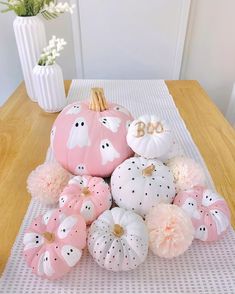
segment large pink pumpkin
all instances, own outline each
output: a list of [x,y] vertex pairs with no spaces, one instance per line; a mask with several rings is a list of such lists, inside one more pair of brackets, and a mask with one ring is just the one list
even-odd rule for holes
[[87,101],[76,102],[66,107],[58,116],[53,126],[51,133],[51,144],[56,160],[67,170],[76,175],[88,174],[94,176],[106,177],[111,175],[114,169],[122,162],[134,153],[127,144],[126,140],[127,130],[133,118],[127,109],[121,106],[116,104],[106,102],[102,89],[94,88],[92,92],[91,102]]
[[61,212],[57,209],[48,211],[46,214],[37,217],[26,231],[23,242],[24,244],[24,256],[29,267],[32,268],[33,273],[44,278],[52,280],[60,278],[72,269],[77,263],[79,261],[82,254],[82,250],[86,245],[86,225],[82,216],[78,215],[67,215]]
[[220,238],[224,234],[229,226],[230,222],[230,212],[226,202],[219,194],[209,189],[199,186],[194,187],[194,188],[184,191],[178,193],[174,200],[174,204],[178,205],[186,211],[191,218],[193,224],[195,229],[195,238],[199,239],[203,241],[214,241]]
[[95,220],[102,212],[110,208],[112,203],[112,199],[109,186],[103,179],[98,177],[84,176],[76,176],[70,180],[68,184],[64,189],[59,199],[59,203],[61,210],[67,213],[72,214],[70,213],[80,214],[83,216],[87,224],[89,224]]

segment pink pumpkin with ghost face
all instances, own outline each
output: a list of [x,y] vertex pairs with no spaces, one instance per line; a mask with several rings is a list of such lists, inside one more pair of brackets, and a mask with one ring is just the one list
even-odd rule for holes
[[51,144],[56,160],[67,170],[76,175],[81,175],[88,174],[94,176],[106,177],[111,175],[114,169],[123,161],[134,153],[127,144],[126,140],[127,130],[130,124],[133,119],[128,110],[121,106],[113,103],[107,103],[103,94],[102,89],[93,89],[91,101],[86,101],[76,102],[66,107],[58,116],[53,126],[51,133]]
[[60,278],[72,269],[77,264],[80,259],[82,254],[82,250],[86,245],[86,225],[82,215],[67,215],[56,209],[49,211],[43,215],[37,217],[26,231],[23,241],[24,245],[24,256],[29,267],[32,268],[33,273],[44,278],[51,280]]
[[87,224],[89,224],[95,220],[102,212],[110,208],[112,203],[112,199],[110,191],[109,186],[103,179],[98,177],[84,176],[76,176],[70,180],[68,184],[64,189],[59,199],[59,205],[62,211],[71,214],[71,213],[80,214],[83,216]]
[[204,241],[214,241],[220,238],[226,231],[230,224],[230,212],[226,202],[219,194],[209,189],[199,186],[194,187],[194,188],[184,191],[178,193],[174,200],[174,204],[179,206],[188,213],[189,217],[190,216],[195,229],[195,238]]

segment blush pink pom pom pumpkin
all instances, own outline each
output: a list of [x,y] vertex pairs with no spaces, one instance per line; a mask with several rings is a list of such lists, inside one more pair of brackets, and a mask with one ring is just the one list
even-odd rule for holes
[[68,185],[65,188],[60,196],[59,203],[61,210],[67,213],[75,213],[81,214],[84,218],[87,224],[89,224],[93,221],[104,211],[110,208],[112,203],[112,199],[110,191],[109,186],[102,178],[87,176],[77,176],[70,180]]
[[88,174],[94,176],[106,177],[111,175],[113,171],[120,163],[133,154],[133,152],[127,144],[126,139],[127,130],[130,123],[133,119],[130,113],[123,107],[116,104],[106,102],[102,89],[94,88],[92,92],[91,102],[85,101],[73,103],[65,108],[58,116],[53,126],[51,133],[51,144],[56,160],[67,170],[76,175]]
[[188,249],[192,242],[194,237],[194,229],[190,218],[185,211],[176,205],[160,203],[151,209],[146,219],[146,223],[149,231],[150,247],[153,253],[161,257],[168,258],[173,258],[178,256],[184,253]]
[[82,250],[86,244],[86,225],[82,216],[78,215],[66,215],[58,210],[51,210],[46,213],[36,218],[32,223],[25,233],[23,241],[24,245],[24,256],[29,267],[32,268],[33,273],[44,278],[52,280],[60,278],[72,269],[77,263],[79,261],[82,254]]
[[195,238],[199,239],[203,241],[214,241],[220,238],[229,226],[230,222],[230,212],[226,202],[219,194],[209,189],[202,187],[198,186],[188,190],[180,192],[175,198],[174,203],[179,206],[186,211],[191,218],[193,224],[195,229]]

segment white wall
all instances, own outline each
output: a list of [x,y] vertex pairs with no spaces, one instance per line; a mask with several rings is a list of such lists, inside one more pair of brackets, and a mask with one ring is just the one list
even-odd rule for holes
[[0,107],[3,103],[11,94],[18,85],[22,79],[22,76],[20,64],[13,31],[12,23],[14,19],[14,14],[1,14],[0,17],[0,76]]
[[[79,21],[80,25],[74,25],[74,41],[76,37],[80,40],[80,44],[79,48],[82,48],[81,58],[83,66],[83,75],[85,78],[118,79],[179,79],[180,70],[189,10],[190,0],[147,0],[118,0],[80,0],[77,9],[79,12]],[[80,61],[77,68],[80,69]]]
[[[10,13],[0,14],[0,74],[0,105],[2,105],[15,89],[22,80],[23,80],[20,63],[16,46],[13,28],[13,21],[15,17],[14,12],[8,12]],[[48,21],[44,20],[46,26],[47,38],[49,39],[54,34],[58,37],[63,37],[68,43],[58,59],[58,63],[62,66],[64,77],[64,79],[71,79],[76,76],[75,63],[73,40],[71,21],[71,14],[65,14],[54,20]]]
[[[181,74],[181,79],[194,79],[198,80],[218,106],[225,114],[232,88],[233,83],[235,80],[235,19],[234,15],[235,7],[235,0],[192,0],[191,10],[189,24]],[[0,16],[0,65],[1,69],[0,76],[0,102],[7,98],[17,85],[22,78],[14,38],[12,27],[12,23],[14,16],[11,12]],[[67,14],[59,17],[59,18],[50,22],[46,22],[48,37],[53,34],[66,39],[68,44],[58,63],[62,65],[65,79],[70,79],[76,77],[75,62],[75,56],[78,52],[74,52],[72,28],[71,23],[71,16]]]
[[62,52],[60,57],[58,58],[57,63],[62,66],[63,71],[64,79],[72,79],[76,77],[75,56],[73,40],[72,28],[71,21],[71,15],[67,13],[66,13],[53,20],[47,21],[43,19],[46,27],[47,39],[49,40],[53,34],[57,36],[58,37],[63,38],[66,40],[67,44]]
[[235,19],[234,15],[235,9],[235,0],[192,0],[190,19],[188,28],[187,41],[184,54],[183,65],[181,75],[181,79],[194,79],[198,80],[210,96],[215,102],[221,110],[225,113],[227,108],[232,89],[233,83],[235,80]]

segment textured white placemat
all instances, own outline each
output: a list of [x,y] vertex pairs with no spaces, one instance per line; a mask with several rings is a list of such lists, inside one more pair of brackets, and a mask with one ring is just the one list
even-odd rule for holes
[[[59,281],[50,282],[39,278],[31,274],[31,270],[27,268],[22,256],[23,245],[22,247],[23,233],[34,217],[46,211],[46,208],[33,201],[31,201],[4,272],[0,281],[0,294],[38,293],[47,294],[104,293],[178,293],[235,293],[235,232],[231,229],[227,232],[223,239],[215,243],[207,244],[195,240],[188,251],[183,255],[172,260],[161,259],[149,253],[147,261],[132,272],[113,273],[100,268],[85,251],[78,266],[69,274]],[[145,113],[157,113],[171,124],[174,130],[176,139],[182,146],[184,153],[201,163],[207,175],[207,184],[213,189],[213,184],[202,158],[189,133],[169,93],[164,81],[152,80],[139,81],[75,80],[70,89],[68,102],[85,99],[89,96],[90,88],[95,86],[104,87],[106,96],[111,100],[127,107],[135,117]],[[49,151],[47,159],[53,160]]]

